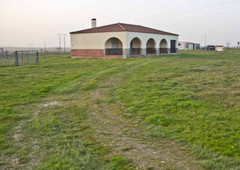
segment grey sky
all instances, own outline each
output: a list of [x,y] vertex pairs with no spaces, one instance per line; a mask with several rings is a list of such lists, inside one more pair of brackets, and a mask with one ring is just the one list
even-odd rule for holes
[[207,44],[218,44],[226,45],[227,40],[231,42],[231,46],[236,46],[237,41],[240,41],[240,0],[150,0],[62,0],[0,0],[0,46],[15,46],[28,47],[30,43],[35,47],[42,47],[45,41],[48,46],[54,47],[58,46],[57,33],[68,33],[67,44],[69,47],[69,32],[89,28],[91,18],[97,18],[97,25],[100,26],[120,22],[132,24],[137,24],[162,30],[180,34],[179,41],[189,41],[198,42],[204,45],[204,36],[207,35]]

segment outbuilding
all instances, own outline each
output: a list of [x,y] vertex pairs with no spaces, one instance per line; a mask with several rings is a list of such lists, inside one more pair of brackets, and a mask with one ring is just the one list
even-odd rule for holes
[[207,47],[204,47],[204,50],[211,51],[215,51],[216,50],[216,46],[212,45],[208,45]]
[[179,42],[178,45],[178,49],[181,50],[189,50],[200,49],[200,44],[199,43],[187,42]]
[[177,45],[178,47],[178,34],[171,33],[138,25],[119,23],[98,27],[96,27],[96,19],[92,19],[92,28],[78,31],[70,32],[71,40],[71,56],[74,58],[125,58],[139,56],[154,56],[170,54],[177,54],[178,52]]
[[222,52],[224,49],[222,45],[216,45],[215,50],[215,51],[220,52]]

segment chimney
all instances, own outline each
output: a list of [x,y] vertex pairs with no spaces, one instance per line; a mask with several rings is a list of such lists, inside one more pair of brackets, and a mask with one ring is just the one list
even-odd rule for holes
[[90,21],[92,21],[92,28],[95,28],[97,26],[96,19],[97,18],[94,18]]

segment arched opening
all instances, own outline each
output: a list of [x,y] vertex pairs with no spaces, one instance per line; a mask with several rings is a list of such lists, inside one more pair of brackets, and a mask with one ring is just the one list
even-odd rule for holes
[[105,44],[105,55],[122,55],[122,50],[123,52],[122,47],[122,42],[117,38],[113,38],[115,37],[108,39]]
[[168,54],[168,47],[167,42],[164,38],[162,41],[161,39],[160,46],[160,54]]
[[141,55],[141,40],[139,38],[135,38],[131,41],[130,46],[130,55],[134,56],[135,55]]
[[146,54],[149,55],[155,55],[156,54],[155,43],[154,38],[153,40],[152,38],[148,40],[146,46]]

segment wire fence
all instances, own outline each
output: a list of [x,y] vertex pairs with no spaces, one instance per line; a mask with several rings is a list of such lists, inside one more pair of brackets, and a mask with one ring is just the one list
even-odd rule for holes
[[65,48],[53,47],[46,48],[36,47],[30,47],[32,48],[24,47],[3,47],[5,48],[0,47],[0,54],[2,53],[1,49],[4,49],[5,53],[7,50],[9,54],[12,53],[14,53],[16,51],[38,51],[39,53],[39,55],[49,55],[54,54],[52,55],[58,54],[60,55],[69,54],[71,53],[71,49],[69,48],[63,49]]
[[39,55],[38,51],[34,50],[30,51],[18,51],[12,52],[4,51],[0,49],[0,66],[17,66],[28,65],[39,64]]
[[14,66],[15,64],[15,59],[14,55],[10,53],[11,54],[7,53],[3,52],[5,53],[0,53],[0,66]]
[[44,55],[59,54],[70,54],[71,53],[71,49],[67,48],[68,49],[55,48],[51,48],[45,49],[41,48],[39,49],[38,50],[40,55]]

